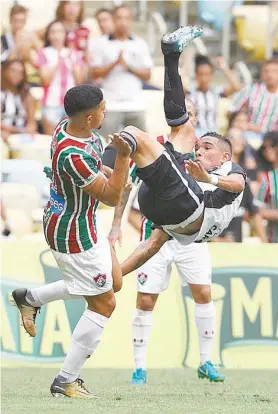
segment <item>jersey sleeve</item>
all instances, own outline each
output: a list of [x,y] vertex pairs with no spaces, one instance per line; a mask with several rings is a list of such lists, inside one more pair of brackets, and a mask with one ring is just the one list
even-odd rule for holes
[[246,173],[241,166],[235,163],[232,163],[232,167],[230,172],[226,175],[237,174],[239,174],[243,176],[246,183],[247,178],[247,174]]
[[85,153],[70,153],[66,158],[64,162],[63,168],[66,173],[71,179],[74,184],[78,187],[82,188],[88,185],[93,182],[100,172],[97,166],[97,160],[91,156]]

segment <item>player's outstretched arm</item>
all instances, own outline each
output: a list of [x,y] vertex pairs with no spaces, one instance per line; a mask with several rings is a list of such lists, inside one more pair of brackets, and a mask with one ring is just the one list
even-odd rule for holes
[[152,233],[149,239],[141,243],[127,259],[121,264],[122,272],[123,276],[135,270],[140,267],[158,252],[165,242],[169,240],[169,235],[160,229],[155,229]]
[[129,170],[129,158],[131,151],[130,146],[119,136],[115,136],[111,138],[117,151],[117,154],[113,171],[110,177],[107,179],[103,173],[99,173],[95,179],[87,186],[82,189],[93,197],[97,199],[107,205],[114,207],[118,205],[120,201],[125,187],[127,182]]
[[239,193],[243,191],[245,187],[245,177],[242,169],[242,173],[233,173],[227,176],[220,176],[213,174],[209,174],[205,169],[201,163],[197,161],[189,160],[190,161],[185,161],[185,165],[190,175],[197,181],[201,182],[210,183],[216,186],[220,189],[230,192]]

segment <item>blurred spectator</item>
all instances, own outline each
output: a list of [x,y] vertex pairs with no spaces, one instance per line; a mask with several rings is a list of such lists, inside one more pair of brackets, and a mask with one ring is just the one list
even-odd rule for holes
[[84,17],[84,5],[83,1],[60,1],[56,11],[56,20],[58,20],[64,25],[66,32],[66,43],[68,48],[84,52],[83,53],[84,57],[87,49],[89,36],[90,36],[90,30],[82,24]]
[[42,102],[42,125],[45,134],[52,134],[55,127],[61,117],[65,115],[64,110],[63,102],[66,91],[72,87],[83,82],[84,76],[82,62],[82,55],[80,51],[72,50],[65,46],[66,38],[66,32],[63,24],[59,21],[54,21],[47,27],[45,35],[45,47],[40,50],[37,56],[36,65],[39,69],[41,81],[44,91]]
[[272,170],[261,174],[261,178],[260,185],[258,193],[258,201],[262,203],[262,207],[261,209],[263,218],[268,221],[268,241],[272,243],[278,243],[278,132],[272,135],[272,147],[275,152],[275,158],[272,163]]
[[219,87],[212,87],[211,85],[213,80],[214,68],[208,57],[196,54],[195,63],[196,87],[189,91],[188,91],[190,99],[194,102],[197,107],[197,114],[198,122],[196,127],[197,129],[197,136],[200,136],[209,130],[214,131],[218,129],[216,124],[217,118],[217,113],[219,101],[221,97],[227,97],[240,89],[240,84],[226,63],[223,57],[218,57],[216,60],[216,66],[223,72],[230,84],[229,88]]
[[10,13],[10,32],[5,33],[1,37],[1,62],[8,60],[18,59],[22,59],[27,60],[31,49],[39,50],[41,43],[38,37],[35,33],[27,32],[24,28],[26,24],[27,16],[28,9],[18,4],[16,4],[11,8]]
[[233,161],[241,166],[246,172],[251,181],[257,181],[257,164],[255,158],[253,154],[253,149],[247,143],[244,138],[243,131],[237,128],[230,128],[227,133],[227,138],[231,141],[233,153]]
[[114,21],[112,13],[109,9],[101,8],[103,9],[100,9],[96,12],[95,17],[98,23],[100,31],[102,35],[109,35],[113,33],[115,28],[114,23]]
[[35,106],[34,100],[29,91],[26,79],[26,74],[23,62],[18,60],[9,60],[2,64],[1,73],[1,135],[6,142],[10,134],[22,133],[23,134],[32,134],[36,132],[37,126],[34,118]]
[[257,235],[258,235],[262,242],[268,242],[267,237],[262,217],[259,210],[258,206],[254,200],[254,197],[250,188],[248,181],[247,181],[242,200],[241,204],[235,216],[229,225],[222,233],[219,237],[213,239],[213,241],[224,242],[243,242],[242,231],[242,226],[243,220],[249,221],[251,218]]
[[263,171],[266,172],[271,171],[273,167],[273,163],[275,162],[276,158],[276,152],[274,144],[277,136],[278,132],[272,131],[274,132],[269,132],[264,135],[263,143],[259,149],[256,154],[256,158],[258,166],[259,171]]
[[131,33],[133,21],[131,9],[127,6],[119,6],[113,12],[115,27],[115,31],[113,35],[109,35],[102,36],[92,43],[90,51],[93,57],[92,62],[92,75],[93,79],[102,78],[102,85],[107,105],[107,111],[105,123],[101,130],[101,134],[106,138],[109,133],[118,131],[123,126],[131,124],[145,130],[145,104],[141,95],[142,87],[142,82],[150,79],[152,63],[149,49],[145,41],[141,38]]
[[1,200],[1,213],[2,229],[2,233],[1,233],[3,237],[9,237],[11,233],[11,229],[7,219],[6,210]]
[[278,59],[271,59],[264,63],[262,71],[262,83],[256,83],[242,89],[235,98],[230,111],[238,111],[245,107],[248,115],[248,130],[260,134],[260,135],[266,132],[274,130],[278,130]]

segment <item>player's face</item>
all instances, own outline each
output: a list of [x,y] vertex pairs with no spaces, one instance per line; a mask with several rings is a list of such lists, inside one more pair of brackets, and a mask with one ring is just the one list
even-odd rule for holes
[[213,71],[212,67],[208,64],[203,64],[199,66],[198,66],[196,70],[196,82],[198,87],[202,90],[204,89],[204,90],[208,89],[212,80],[213,75]]
[[116,32],[123,34],[129,34],[131,30],[132,24],[132,16],[131,11],[127,8],[122,7],[124,8],[119,8],[114,16],[114,20]]
[[204,167],[207,170],[212,168],[221,166],[222,164],[230,159],[230,156],[228,152],[223,151],[223,148],[221,147],[218,139],[214,137],[207,136],[199,139],[195,147],[195,159],[199,161]]
[[269,64],[265,64],[262,71],[262,79],[265,83],[268,86],[273,87],[277,87],[278,85],[278,63],[267,63]]
[[106,109],[106,102],[103,100],[99,105],[97,109],[91,113],[91,114],[88,119],[90,124],[90,128],[93,129],[100,129],[103,123],[105,117]]

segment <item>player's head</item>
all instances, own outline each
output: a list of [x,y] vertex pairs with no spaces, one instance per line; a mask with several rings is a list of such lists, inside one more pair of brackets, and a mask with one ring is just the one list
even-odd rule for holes
[[193,127],[195,127],[197,123],[196,108],[196,107],[192,100],[191,100],[187,98],[185,100],[187,111],[189,117],[189,121],[190,121]]
[[265,62],[263,66],[262,73],[262,79],[266,85],[268,87],[273,88],[277,88],[278,86],[278,60],[276,57]]
[[195,73],[197,86],[202,90],[204,90],[208,89],[212,80],[213,74],[213,66],[207,56],[205,56],[197,54],[195,58]]
[[81,127],[95,129],[99,129],[103,122],[105,115],[105,103],[102,92],[99,88],[93,85],[89,84],[82,84],[74,87],[68,90],[65,96],[64,101],[65,112],[72,121],[78,123]]
[[203,165],[205,169],[209,169],[221,166],[225,162],[231,160],[232,154],[232,147],[231,143],[228,139],[221,135],[214,132],[206,132],[198,141],[195,147],[195,158]]

